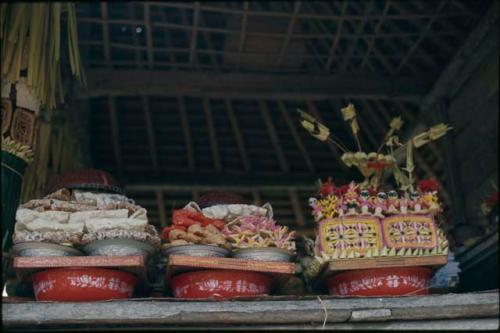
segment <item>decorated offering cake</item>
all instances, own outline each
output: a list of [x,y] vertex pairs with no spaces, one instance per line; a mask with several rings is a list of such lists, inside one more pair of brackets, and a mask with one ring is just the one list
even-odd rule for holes
[[[272,273],[284,268],[288,275],[293,273],[294,265],[288,262],[296,249],[292,234],[287,227],[278,226],[273,218],[273,212],[270,203],[260,206],[245,204],[244,199],[234,193],[213,192],[203,196],[196,202],[191,202],[182,209],[174,210],[172,217],[172,226],[163,228],[162,237],[165,242],[162,252],[169,257],[167,271],[173,267],[182,267],[181,274],[173,274],[169,283],[173,296],[183,298],[204,298],[211,297],[224,298],[240,296],[252,296],[270,293],[273,279]],[[187,267],[199,270],[183,272]],[[192,257],[210,257],[197,259],[194,263]],[[214,258],[217,257],[226,257],[230,255],[234,258]],[[281,260],[287,263],[273,263]],[[279,267],[269,267],[265,265],[274,265]]]
[[271,204],[266,204],[260,207],[243,203],[245,201],[236,194],[219,192],[213,192],[199,198],[200,205],[196,202],[190,202],[182,209],[174,210],[172,216],[172,226],[166,227],[162,230],[162,237],[166,243],[162,245],[165,252],[171,252],[172,247],[183,245],[208,245],[220,247],[229,250],[256,248],[274,248],[289,251],[291,255],[295,249],[295,244],[293,240],[293,232],[288,231],[288,227],[281,227],[272,219],[273,214]]
[[[139,279],[135,274],[118,270],[123,265],[134,263],[134,268],[145,272],[145,265],[160,248],[161,241],[155,228],[148,223],[146,210],[124,195],[119,187],[109,182],[110,176],[101,171],[95,170],[88,172],[81,170],[71,174],[62,176],[54,183],[62,187],[43,198],[29,201],[21,205],[17,210],[12,252],[15,258],[32,259],[34,273],[29,279],[33,284],[34,295],[37,300],[66,301],[87,301],[123,298],[131,297]],[[52,262],[46,266],[39,265],[46,262]],[[84,176],[89,174],[93,176],[89,179]]]
[[[399,141],[398,132],[403,124],[401,118],[394,118],[391,122],[387,133],[377,152],[363,153],[358,136],[359,129],[355,107],[351,104],[341,110],[344,120],[349,123],[358,147],[358,152],[351,152],[340,142],[333,140],[328,128],[306,113],[300,110],[303,126],[314,136],[322,141],[331,141],[344,152],[340,159],[349,167],[355,167],[365,177],[363,182],[352,182],[338,187],[331,178],[324,182],[319,181],[317,196],[310,198],[309,203],[316,226],[316,237],[314,249],[315,258],[305,272],[305,277],[310,280],[317,279],[327,263],[330,269],[341,271],[347,262],[350,267],[356,267],[356,272],[352,270],[328,277],[327,282],[331,293],[345,295],[380,295],[408,293],[425,293],[432,270],[422,267],[408,267],[415,258],[446,257],[448,253],[448,242],[440,226],[442,209],[438,194],[439,184],[436,179],[421,180],[417,182],[414,178],[413,150],[444,135],[450,129],[447,125],[439,124],[412,138],[404,144]],[[387,276],[391,276],[398,281],[390,284],[399,286],[396,291],[384,288]],[[406,165],[403,169],[398,166],[397,156],[406,152]],[[390,173],[394,176],[394,184],[382,182],[384,173]],[[424,260],[422,266],[432,266],[431,261]],[[368,281],[376,282],[364,284],[359,281]],[[415,287],[405,289],[402,285]],[[377,268],[368,270],[368,266]],[[402,262],[399,258],[405,258]]]

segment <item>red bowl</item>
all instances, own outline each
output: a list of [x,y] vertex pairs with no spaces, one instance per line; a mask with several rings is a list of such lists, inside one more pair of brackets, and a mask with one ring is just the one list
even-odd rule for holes
[[113,176],[103,170],[91,169],[79,169],[62,174],[53,179],[49,188],[51,193],[63,188],[79,189],[98,190],[117,193],[120,194],[125,194],[119,183]]
[[132,297],[137,280],[133,274],[120,271],[100,268],[62,268],[58,269],[52,269],[38,272],[33,275],[33,286],[35,297],[37,301],[66,301],[75,302],[96,301],[128,298]]
[[179,298],[228,298],[240,296],[252,296],[269,294],[272,282],[272,277],[262,273],[234,270],[203,270],[201,271],[189,272],[178,275],[171,279],[171,287],[174,297]]
[[347,271],[331,276],[326,279],[330,295],[353,296],[395,296],[418,295],[427,295],[428,291],[429,281],[433,271],[431,269],[423,267],[398,267],[394,268],[367,269]]

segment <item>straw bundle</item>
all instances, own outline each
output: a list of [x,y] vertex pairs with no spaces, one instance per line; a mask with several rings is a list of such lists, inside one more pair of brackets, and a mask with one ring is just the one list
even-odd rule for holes
[[2,3],[0,7],[0,32],[2,67],[1,65],[2,85],[9,85],[18,81],[21,75],[21,70],[27,69],[27,85],[33,88],[42,105],[51,109],[55,108],[57,102],[63,102],[64,95],[61,74],[61,18],[62,14],[67,14],[67,42],[70,64],[72,73],[80,83],[85,84],[85,79],[79,54],[76,17],[74,4],[70,3],[49,2],[41,3]]

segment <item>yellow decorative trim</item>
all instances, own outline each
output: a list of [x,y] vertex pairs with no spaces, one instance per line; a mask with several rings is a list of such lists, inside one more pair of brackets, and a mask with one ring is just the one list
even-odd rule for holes
[[28,146],[20,143],[13,140],[9,137],[4,137],[6,138],[2,138],[2,151],[5,151],[22,159],[27,163],[31,163],[33,161],[34,157],[34,153],[32,149]]

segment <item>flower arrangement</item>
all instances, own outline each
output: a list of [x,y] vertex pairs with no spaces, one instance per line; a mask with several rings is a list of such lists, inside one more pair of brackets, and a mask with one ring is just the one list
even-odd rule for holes
[[295,252],[295,243],[293,239],[295,231],[289,231],[286,226],[280,226],[271,218],[260,216],[243,216],[231,223],[226,225],[223,230],[223,233],[234,248],[267,247],[274,247]]

